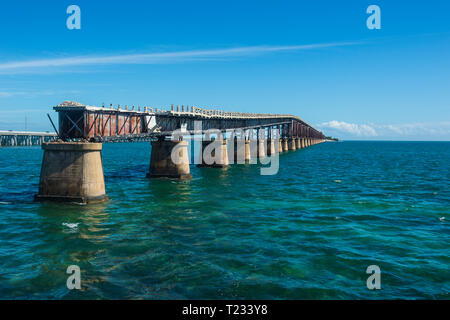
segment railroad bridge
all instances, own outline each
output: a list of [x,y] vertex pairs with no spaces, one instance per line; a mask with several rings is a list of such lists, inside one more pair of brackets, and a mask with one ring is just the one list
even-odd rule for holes
[[56,134],[47,132],[41,132],[19,131],[15,131],[11,130],[9,131],[0,131],[0,147],[13,146],[35,146],[42,145],[42,143],[47,142],[53,141],[57,138]]
[[191,177],[190,172],[188,152],[188,140],[197,137],[202,141],[198,166],[204,167],[225,168],[234,163],[254,163],[254,160],[277,156],[281,153],[308,147],[325,141],[325,136],[319,131],[305,121],[295,115],[232,112],[188,106],[171,106],[169,111],[150,107],[118,106],[100,107],[84,105],[76,102],[65,101],[53,109],[59,114],[57,127],[50,118],[59,142],[43,143],[44,154],[38,193],[35,200],[48,200],[81,202],[85,203],[106,200],[101,152],[103,142],[148,140],[152,143],[150,166],[148,177],[155,178],[161,177],[182,179]]

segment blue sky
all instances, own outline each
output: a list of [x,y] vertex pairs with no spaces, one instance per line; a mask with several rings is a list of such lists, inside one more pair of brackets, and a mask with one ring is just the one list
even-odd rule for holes
[[[131,1],[18,1],[3,3],[0,12],[0,129],[24,129],[26,116],[29,130],[52,130],[45,114],[52,111],[51,107],[65,100],[73,100],[92,105],[111,104],[168,107],[172,104],[220,107],[230,111],[286,113],[298,115],[328,134],[347,139],[450,140],[450,9],[449,1],[234,1]],[[366,26],[366,7],[376,3],[381,9],[381,30],[369,30]],[[81,30],[67,30],[67,6],[75,4],[81,8]]]

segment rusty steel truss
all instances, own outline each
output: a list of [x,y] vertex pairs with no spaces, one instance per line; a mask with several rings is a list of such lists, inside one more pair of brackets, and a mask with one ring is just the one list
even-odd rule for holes
[[203,131],[214,129],[224,132],[237,129],[248,130],[273,129],[268,131],[277,130],[280,137],[302,137],[324,139],[323,133],[319,131],[297,116],[278,114],[265,114],[232,112],[194,107],[176,107],[172,106],[170,110],[163,110],[144,107],[142,112],[140,107],[127,107],[101,107],[89,106],[74,102],[67,101],[53,108],[59,115],[58,129],[54,126],[56,132],[60,139],[67,141],[81,140],[101,142],[116,141],[146,140],[163,136],[170,136],[176,130],[180,129],[192,133],[199,129]]

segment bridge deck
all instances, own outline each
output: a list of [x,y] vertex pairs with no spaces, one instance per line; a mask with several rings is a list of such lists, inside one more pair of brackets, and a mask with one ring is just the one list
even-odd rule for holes
[[188,131],[198,130],[196,123],[201,122],[201,130],[216,129],[223,131],[234,129],[260,129],[277,127],[283,136],[308,136],[323,137],[322,133],[297,116],[285,114],[274,114],[229,112],[220,110],[195,107],[176,107],[172,106],[170,110],[166,110],[144,107],[142,111],[140,107],[120,108],[114,109],[112,105],[108,108],[84,105],[76,102],[65,101],[53,109],[59,113],[59,136],[64,139],[80,139],[102,141],[147,138],[164,135],[169,135],[174,131],[181,128]]
[[11,146],[27,146],[40,145],[44,142],[48,142],[53,141],[57,139],[57,135],[55,133],[45,132],[38,132],[16,131],[4,131],[0,130],[0,147]]

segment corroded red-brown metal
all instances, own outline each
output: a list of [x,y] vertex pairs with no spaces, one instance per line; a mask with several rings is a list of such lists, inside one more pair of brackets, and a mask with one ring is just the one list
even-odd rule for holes
[[135,123],[134,134],[138,134],[142,133],[141,130],[141,116],[137,115],[139,116],[136,116]]
[[122,114],[118,114],[117,117],[117,126],[118,130],[117,135],[124,135],[124,120],[125,122],[124,115]]
[[[73,108],[65,110],[60,106],[57,110],[59,113],[59,132],[62,138],[87,138],[119,136],[138,135],[149,131],[147,127],[150,116],[146,108],[143,113],[134,109],[129,110],[106,108]],[[322,133],[304,123],[300,123],[298,119],[293,120],[291,116],[291,119],[273,120],[280,121],[276,124],[282,137],[323,137]],[[215,125],[219,128],[256,128],[255,124],[260,125],[261,130],[274,127],[266,120],[261,120],[260,123],[255,120],[240,120],[233,119],[217,120],[214,117],[205,121],[204,129],[211,128]],[[161,132],[169,132],[180,127],[183,121],[183,114],[178,118],[172,115],[167,115],[163,114],[157,119]],[[187,125],[193,125],[188,122]]]
[[111,114],[110,125],[110,135],[113,136],[117,135],[116,126],[116,120],[117,116],[115,114]]
[[131,115],[130,118],[130,129],[129,133],[131,134],[135,133],[132,131],[135,129],[136,123],[136,117],[133,115]]
[[88,113],[88,120],[89,118],[88,125],[88,131],[87,133],[88,137],[93,137],[95,134],[95,114],[92,113]]
[[105,114],[103,117],[103,130],[102,135],[105,136],[110,136],[111,134],[111,122],[110,124],[111,118],[111,114]]

